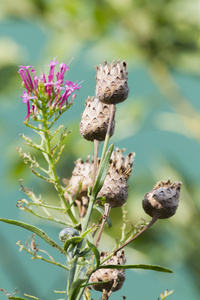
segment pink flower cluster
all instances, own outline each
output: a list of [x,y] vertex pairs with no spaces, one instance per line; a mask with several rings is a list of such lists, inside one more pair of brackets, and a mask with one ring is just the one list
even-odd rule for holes
[[[40,93],[38,88],[40,84],[40,87],[42,82],[45,89],[45,94],[48,98],[48,105],[54,107],[59,106],[60,109],[65,103],[68,104],[68,97],[76,90],[80,90],[81,86],[71,81],[65,81],[65,84],[63,84],[65,71],[69,69],[69,68],[65,63],[61,63],[59,67],[60,67],[60,71],[55,73],[56,79],[54,82],[54,78],[55,66],[59,63],[53,59],[48,66],[50,67],[49,74],[47,80],[44,72],[39,78],[35,74],[35,69],[30,66],[20,66],[19,73],[21,76],[24,84],[27,91],[23,91],[23,96],[20,96],[23,98],[23,102],[27,104],[27,115],[25,119],[29,118],[30,112],[35,112],[37,108],[34,104],[31,108],[29,100],[38,99]],[[72,100],[77,96],[73,93]]]

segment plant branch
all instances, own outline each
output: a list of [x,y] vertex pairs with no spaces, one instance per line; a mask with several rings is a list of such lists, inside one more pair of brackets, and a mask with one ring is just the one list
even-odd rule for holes
[[146,227],[145,227],[138,233],[132,238],[127,241],[121,246],[114,251],[114,255],[115,254],[126,246],[138,237],[153,225],[158,219],[157,217],[153,217],[152,219]]

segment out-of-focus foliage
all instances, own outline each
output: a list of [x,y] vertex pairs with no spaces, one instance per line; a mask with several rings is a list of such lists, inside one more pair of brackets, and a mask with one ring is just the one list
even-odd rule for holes
[[54,0],[49,1],[41,0],[19,0],[14,2],[9,0],[1,3],[1,18],[3,21],[5,17],[22,19],[39,23],[41,27],[46,26],[51,32],[51,45],[50,49],[54,48],[62,54],[76,50],[84,43],[91,43],[91,47],[100,54],[102,47],[107,51],[109,59],[115,57],[116,53],[133,59],[139,59],[151,62],[158,60],[170,66],[198,70],[200,45],[199,28],[199,17],[198,4],[196,0],[160,0],[156,1],[140,0],[126,0],[122,1],[118,0],[100,0],[94,1],[88,0],[84,1],[80,0],[69,1],[61,0],[58,1]]
[[[188,100],[189,96],[174,80],[174,70],[189,72],[198,77],[200,73],[200,61],[199,4],[197,0],[159,0],[155,1],[143,0],[75,0],[71,1],[61,0],[13,0],[1,1],[0,8],[0,22],[7,24],[12,20],[30,23],[46,33],[48,38],[41,55],[37,60],[44,60],[46,56],[51,58],[56,55],[67,58],[74,57],[81,51],[85,51],[84,57],[93,64],[101,63],[104,59],[111,60],[118,58],[126,59],[128,63],[128,69],[139,63],[145,67],[151,80],[156,86],[153,95],[148,93],[138,96],[132,96],[118,109],[116,126],[117,134],[113,139],[120,146],[124,144],[128,151],[136,151],[136,173],[130,183],[130,194],[128,202],[128,210],[129,218],[133,220],[146,216],[142,213],[141,202],[143,195],[150,190],[157,181],[170,178],[183,182],[180,206],[176,215],[171,221],[162,222],[148,232],[149,239],[143,243],[142,238],[134,243],[133,247],[148,255],[148,259],[157,259],[156,264],[164,261],[171,264],[184,262],[193,275],[198,286],[200,281],[200,270],[199,249],[200,239],[198,231],[200,224],[200,202],[199,198],[200,190],[198,171],[200,144],[200,107]],[[20,39],[11,38],[0,32],[0,88],[2,92],[1,96],[13,91],[10,87],[10,83],[17,85],[20,81],[16,74],[17,66],[21,61],[31,63],[26,47],[22,44]],[[66,158],[62,165],[58,165],[62,177],[70,177],[69,171],[73,168],[72,161],[81,156],[87,156],[93,145],[82,140],[78,133],[78,124],[69,127],[74,129],[67,142],[70,147],[66,146]],[[12,159],[13,166],[12,173],[15,178],[22,175],[22,167],[16,157]],[[110,213],[114,224],[118,221],[121,215],[121,211],[117,209]],[[150,156],[144,158],[146,165],[137,170],[137,159],[145,154]],[[145,142],[140,155],[136,150],[143,138]],[[117,236],[114,227],[106,232],[113,236]],[[195,148],[194,152],[190,147],[187,153],[183,149],[188,145]],[[134,84],[137,80],[136,76],[132,80],[134,91]],[[153,131],[151,137],[147,140],[149,131]],[[47,194],[52,201],[51,195],[47,190]],[[192,164],[192,160],[196,160],[196,165]],[[160,103],[164,96],[164,104]],[[179,143],[183,146],[175,147]]]

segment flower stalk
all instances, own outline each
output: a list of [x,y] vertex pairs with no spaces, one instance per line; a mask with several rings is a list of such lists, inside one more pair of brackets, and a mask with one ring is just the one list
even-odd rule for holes
[[[60,117],[64,113],[70,108],[76,96],[75,91],[80,90],[81,85],[64,79],[66,71],[70,68],[65,63],[61,63],[56,73],[57,60],[53,59],[48,66],[50,70],[46,76],[44,72],[41,76],[37,76],[34,68],[30,66],[20,66],[19,73],[22,79],[22,86],[26,89],[21,96],[28,109],[24,124],[40,136],[40,144],[36,143],[30,138],[22,134],[21,136],[29,147],[41,155],[45,163],[42,167],[36,158],[29,154],[17,149],[24,162],[38,178],[53,185],[61,205],[51,205],[40,196],[36,196],[32,190],[23,186],[20,179],[21,189],[29,199],[17,200],[17,207],[23,211],[31,213],[34,217],[41,218],[45,221],[53,221],[66,227],[60,231],[58,238],[63,243],[62,247],[41,229],[30,224],[15,220],[0,218],[0,221],[17,226],[33,232],[33,236],[30,246],[26,241],[26,247],[19,242],[20,251],[24,250],[32,255],[32,259],[39,259],[62,268],[68,271],[66,294],[66,299],[73,300],[90,299],[90,293],[85,289],[89,286],[102,294],[102,299],[107,300],[112,293],[122,288],[125,278],[125,269],[136,268],[148,269],[164,272],[172,272],[168,269],[152,265],[125,265],[126,257],[123,249],[147,230],[159,219],[165,219],[174,215],[178,206],[181,183],[172,183],[168,181],[159,181],[150,192],[145,195],[142,204],[145,212],[153,218],[149,223],[127,229],[127,224],[125,204],[128,197],[128,180],[132,170],[135,154],[132,152],[124,156],[125,149],[114,149],[113,143],[108,147],[110,139],[114,133],[116,105],[126,100],[129,92],[126,62],[117,61],[110,64],[106,62],[97,67],[95,97],[87,97],[85,110],[82,115],[80,126],[80,132],[83,138],[94,143],[94,161],[89,155],[85,161],[80,158],[75,162],[75,166],[70,179],[63,180],[65,187],[61,183],[56,169],[56,165],[60,159],[64,148],[63,141],[68,136],[67,128],[61,125],[52,132],[53,127]],[[102,238],[106,222],[112,226],[109,215],[111,210],[122,206],[122,215],[123,225],[121,229],[121,239],[110,253],[106,251],[99,252],[98,247]],[[35,234],[65,257],[67,261],[66,265],[56,261],[47,251],[39,248],[35,241]],[[102,223],[97,220],[91,226],[91,218],[95,208],[100,212]],[[99,142],[104,142],[101,158],[98,158]],[[44,211],[44,216],[36,211],[37,207]],[[94,236],[99,228],[99,232],[95,243]],[[48,258],[38,255],[39,251],[45,254]],[[59,135],[58,141],[54,144],[54,138]]]

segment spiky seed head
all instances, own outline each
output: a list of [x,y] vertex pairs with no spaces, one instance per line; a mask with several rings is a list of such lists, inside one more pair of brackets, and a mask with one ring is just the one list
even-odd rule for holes
[[146,213],[150,215],[151,217],[155,217],[159,219],[163,219],[168,218],[174,215],[176,212],[178,206],[181,184],[183,183],[179,182],[171,183],[169,178],[169,180],[167,181],[159,181],[150,192],[146,194],[142,202],[143,207]]
[[104,63],[104,67],[101,63],[101,65],[96,67],[97,72],[96,77],[96,90],[95,88],[96,97],[101,101],[108,104],[116,104],[124,101],[128,96],[129,91],[128,82],[127,84],[128,79],[127,75],[128,73],[126,70],[127,65],[125,61],[120,62],[120,59],[116,62],[113,61],[110,65],[106,60]]
[[[93,159],[92,161],[89,155],[86,160],[86,161],[80,158],[76,161],[75,162],[75,166],[70,179],[67,183],[68,188],[64,195],[67,201],[68,201],[69,197],[69,192],[71,196],[73,199],[76,195],[76,199],[75,202],[78,207],[81,218],[85,215],[87,207],[88,201],[88,188],[92,186],[93,166]],[[99,165],[99,160],[98,163]]]
[[[108,292],[109,292],[113,286],[113,285],[115,281],[115,285],[112,290],[113,292],[118,290],[121,289],[125,279],[125,270],[121,269],[99,269],[93,273],[90,278],[90,283],[96,282],[107,281],[109,281],[105,283],[101,283],[94,285],[90,286],[95,290],[103,292],[104,289]],[[124,265],[126,261],[124,251],[120,252],[122,253],[119,252],[106,261],[103,265]],[[107,257],[105,256],[109,256],[107,252],[102,251],[100,255],[100,259],[101,261]]]
[[128,187],[127,182],[131,172],[134,160],[135,153],[129,153],[125,158],[123,155],[124,149],[120,150],[121,149],[116,148],[116,151],[113,152],[111,156],[110,163],[108,171],[108,173],[105,179],[104,184],[98,195],[98,197],[104,197],[106,198],[106,202],[110,204],[112,208],[118,207],[123,205],[126,201],[128,196]]
[[[92,186],[93,163],[93,162],[90,158],[90,156],[88,156],[85,162],[82,158],[80,158],[76,161],[75,162],[75,166],[71,177],[69,181],[69,188],[68,190],[72,196],[73,197],[75,196],[79,189],[80,188],[80,190],[77,196],[77,199],[79,199],[84,196],[87,196],[89,186]],[[81,189],[80,186],[80,184],[81,185]]]
[[[80,132],[81,134],[86,140],[93,141],[95,140],[104,141],[107,131],[109,121],[111,113],[111,106],[103,103],[96,98],[92,97],[88,97],[85,104],[85,109],[82,115],[80,126]],[[113,117],[113,119],[111,124],[111,128],[110,135],[111,137],[114,133],[115,122]]]

